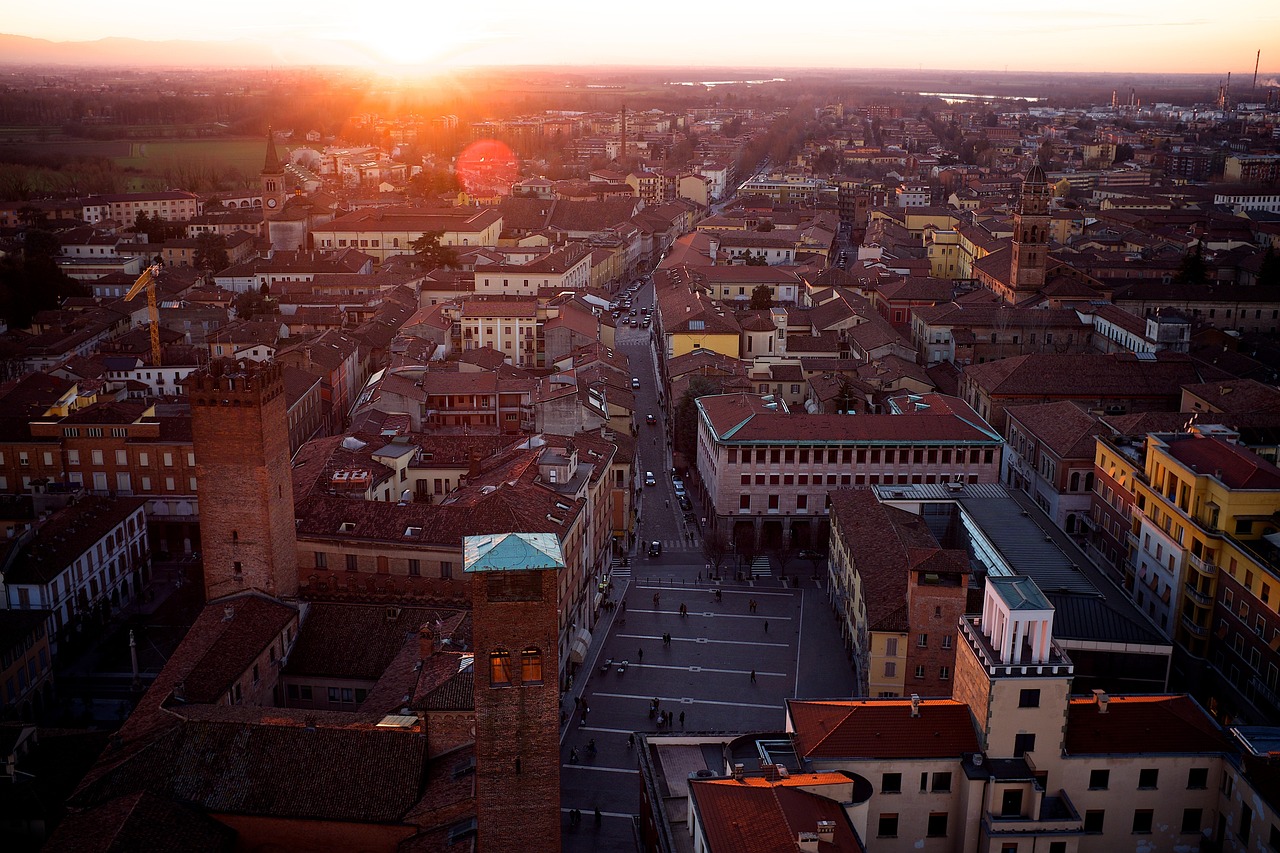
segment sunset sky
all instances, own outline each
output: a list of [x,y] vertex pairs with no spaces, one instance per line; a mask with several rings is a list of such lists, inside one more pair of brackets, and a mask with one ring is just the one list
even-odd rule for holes
[[353,3],[348,0],[317,0],[301,5],[268,0],[233,0],[196,4],[159,0],[45,0],[27,3],[5,0],[0,32],[59,41],[77,41],[113,37],[214,40],[267,39],[276,46],[268,57],[259,51],[227,61],[275,63],[330,61],[336,64],[404,64],[429,67],[506,64],[588,65],[609,64],[865,68],[876,67],[1143,72],[1252,72],[1255,51],[1261,47],[1264,73],[1280,64],[1280,27],[1280,0],[1239,0],[1225,5],[1200,0],[1074,0],[1070,3],[1036,5],[1020,0],[990,0],[969,4],[945,3],[906,4],[871,0],[820,0],[796,6],[654,0],[642,5],[494,0],[484,3],[413,2]]

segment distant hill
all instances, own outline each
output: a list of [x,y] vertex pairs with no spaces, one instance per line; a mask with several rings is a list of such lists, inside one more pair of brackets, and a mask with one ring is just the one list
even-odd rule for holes
[[232,41],[207,41],[185,40],[151,41],[118,37],[87,41],[56,41],[0,33],[0,65],[42,66],[229,67],[284,65],[337,65],[362,64],[366,58],[356,46],[337,43],[320,44],[297,39],[275,41],[256,39],[240,39]]

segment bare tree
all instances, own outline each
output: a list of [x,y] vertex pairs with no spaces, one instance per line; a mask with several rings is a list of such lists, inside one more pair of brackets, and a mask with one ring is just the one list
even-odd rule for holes
[[713,569],[714,573],[718,578],[722,566],[728,554],[728,543],[719,528],[713,525],[708,530],[703,539],[702,548],[704,556]]

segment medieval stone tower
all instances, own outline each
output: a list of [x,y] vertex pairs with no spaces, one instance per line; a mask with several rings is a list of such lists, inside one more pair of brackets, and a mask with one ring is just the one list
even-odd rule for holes
[[477,824],[477,848],[482,851],[518,850],[527,853],[560,851],[559,695],[559,573],[566,567],[555,535],[512,533],[465,538],[464,566],[471,582],[475,680],[474,686]]
[[218,360],[187,378],[187,388],[192,410],[193,448],[196,457],[206,601],[250,589],[278,597],[294,597],[298,588],[295,526],[289,443],[282,371],[280,365]]
[[1045,286],[1047,261],[1051,190],[1043,170],[1037,165],[1031,168],[1024,179],[1020,200],[1015,216],[1009,283],[1012,301],[1041,290]]

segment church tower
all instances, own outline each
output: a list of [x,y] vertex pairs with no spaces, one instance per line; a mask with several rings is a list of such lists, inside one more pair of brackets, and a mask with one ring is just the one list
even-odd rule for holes
[[285,199],[285,172],[277,151],[272,130],[269,127],[267,135],[267,148],[264,166],[260,174],[260,188],[262,196],[264,222],[269,222],[271,215],[280,211],[283,207]]
[[556,853],[560,850],[559,653],[559,574],[566,568],[558,539],[554,534],[505,534],[465,537],[464,570],[471,584],[474,659],[477,849],[483,851],[518,850],[524,853]]
[[192,413],[193,449],[196,459],[205,591],[206,601],[250,589],[277,597],[295,597],[298,587],[295,524],[288,431],[282,369],[278,364],[218,360],[187,378],[187,391]]
[[1044,172],[1037,164],[1031,168],[1024,180],[1019,204],[1016,211],[1009,280],[1010,302],[1040,290],[1045,286],[1047,261],[1051,190]]

